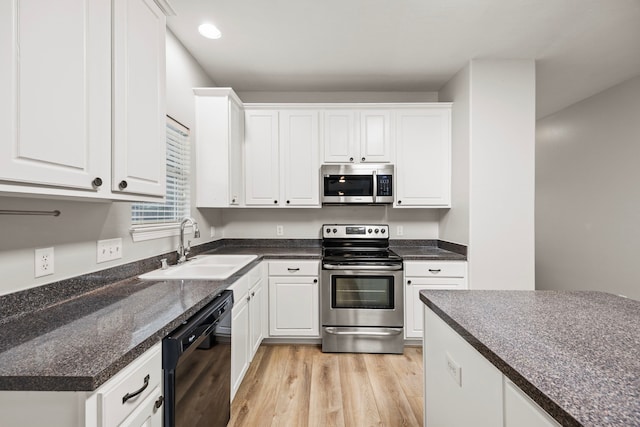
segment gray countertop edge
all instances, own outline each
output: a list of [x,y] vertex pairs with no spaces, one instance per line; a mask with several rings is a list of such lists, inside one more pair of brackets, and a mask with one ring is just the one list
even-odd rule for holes
[[515,384],[552,417],[563,426],[571,427],[575,426],[578,427],[583,425],[558,404],[547,396],[530,382],[516,370],[507,363],[488,347],[458,323],[420,291],[420,300],[484,357],[511,381]]

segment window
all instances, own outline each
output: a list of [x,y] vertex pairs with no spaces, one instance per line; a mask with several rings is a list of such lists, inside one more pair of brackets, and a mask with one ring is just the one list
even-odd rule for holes
[[189,129],[171,117],[167,116],[166,163],[166,201],[162,203],[141,202],[132,204],[131,218],[132,222],[132,233],[135,241],[164,237],[177,234],[180,221],[186,216],[190,216],[190,154]]

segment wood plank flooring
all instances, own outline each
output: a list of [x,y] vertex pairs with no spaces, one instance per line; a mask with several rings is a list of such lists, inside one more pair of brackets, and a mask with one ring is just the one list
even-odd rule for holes
[[423,418],[422,377],[422,349],[418,347],[406,347],[403,355],[357,354],[339,353],[322,353],[319,346],[303,345],[264,345],[259,348],[232,405],[229,427],[294,426],[340,426],[344,427],[359,426],[421,426]]

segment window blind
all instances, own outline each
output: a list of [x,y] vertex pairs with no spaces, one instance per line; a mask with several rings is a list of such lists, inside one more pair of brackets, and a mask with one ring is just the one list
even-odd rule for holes
[[190,216],[190,152],[189,129],[167,115],[166,130],[166,201],[162,203],[141,202],[132,204],[132,225],[179,223],[186,216]]

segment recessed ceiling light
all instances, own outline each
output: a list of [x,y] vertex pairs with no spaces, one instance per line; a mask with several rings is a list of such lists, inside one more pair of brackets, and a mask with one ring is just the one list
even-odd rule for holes
[[201,24],[198,28],[199,33],[203,36],[210,39],[218,39],[221,37],[221,33],[219,29],[214,25],[209,23],[204,23],[206,24]]

